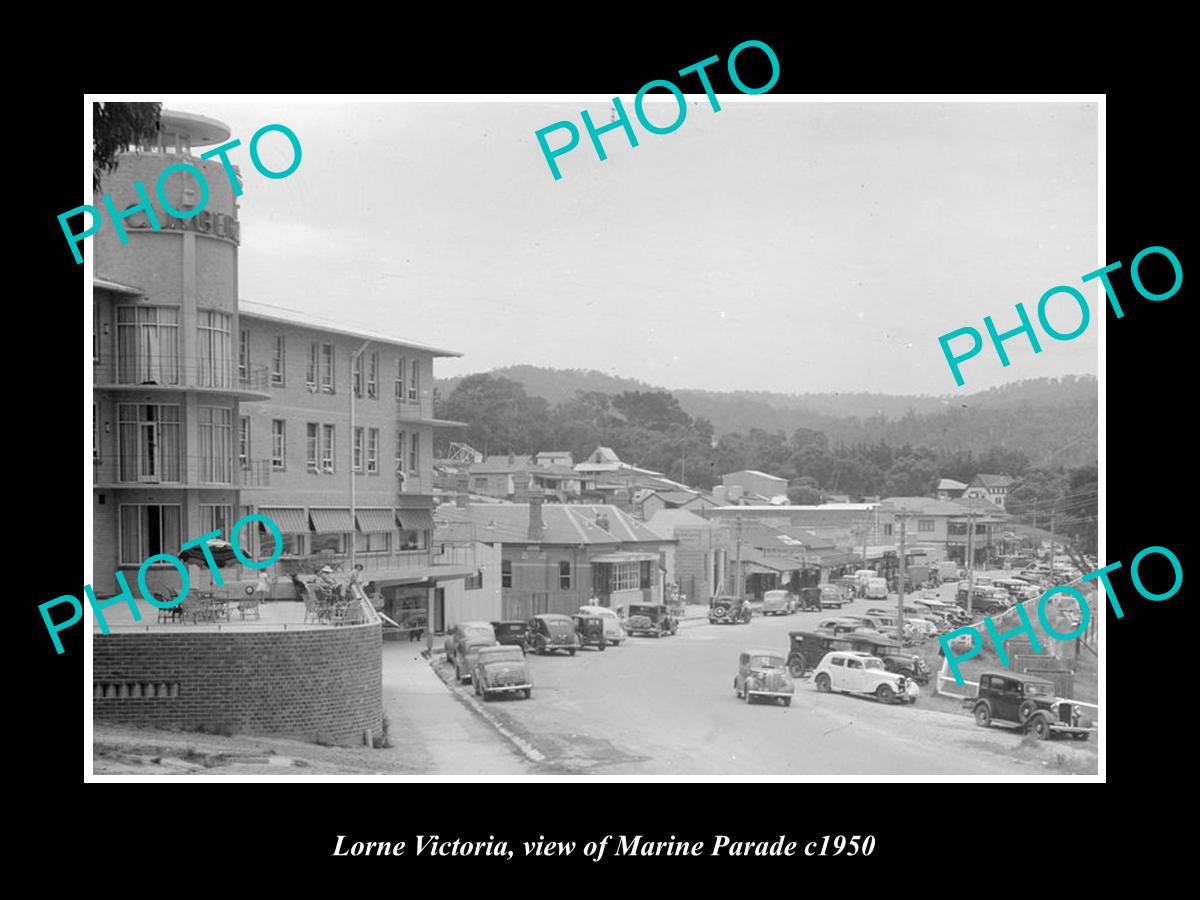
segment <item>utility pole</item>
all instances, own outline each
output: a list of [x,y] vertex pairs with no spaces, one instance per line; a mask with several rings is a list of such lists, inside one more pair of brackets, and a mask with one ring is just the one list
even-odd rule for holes
[[1054,578],[1056,549],[1055,540],[1055,515],[1052,507],[1050,515],[1050,559],[1051,577]]
[[[356,469],[354,456],[356,444],[355,413],[355,399],[357,391],[366,379],[361,377],[355,384],[355,372],[362,354],[372,342],[366,341],[351,358],[350,397],[350,442],[351,446],[350,459],[350,569],[351,573],[355,572],[357,535],[356,512]],[[365,436],[359,460],[365,470],[365,458],[367,451]]]
[[968,513],[967,567],[968,571],[967,603],[966,608],[968,615],[973,613],[974,560],[974,536],[975,528],[974,524],[975,510],[971,509]]
[[906,570],[906,515],[902,514],[898,516],[900,524],[899,565],[897,630],[897,639],[903,642],[904,630],[904,605]]
[[736,593],[739,598],[742,598],[744,594],[744,575],[742,567],[742,517],[739,513],[736,520],[736,566],[735,585],[737,589]]

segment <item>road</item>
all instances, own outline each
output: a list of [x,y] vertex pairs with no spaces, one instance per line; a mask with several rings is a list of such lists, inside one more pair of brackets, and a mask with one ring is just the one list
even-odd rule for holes
[[[818,619],[837,614],[829,610],[776,617],[755,616],[749,625],[711,625],[706,622],[685,622],[674,638],[632,638],[603,652],[587,649],[574,656],[527,657],[535,687],[533,699],[496,698],[484,705],[494,718],[546,758],[534,770],[545,773],[600,774],[939,775],[1065,774],[1046,770],[1047,760],[1065,752],[1076,772],[1093,767],[1096,754],[1057,740],[1042,748],[1021,747],[1021,736],[998,729],[980,729],[969,715],[911,706],[883,705],[870,698],[818,693],[809,679],[799,680],[791,707],[738,700],[732,687],[738,655],[745,648],[787,649],[789,630],[812,630]],[[881,601],[856,601],[845,609],[857,613]],[[936,662],[936,648],[924,652]]]

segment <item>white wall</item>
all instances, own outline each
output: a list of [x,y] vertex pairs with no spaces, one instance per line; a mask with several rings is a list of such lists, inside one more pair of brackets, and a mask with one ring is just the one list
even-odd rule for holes
[[448,629],[459,622],[476,620],[493,621],[502,619],[501,586],[501,548],[499,544],[475,543],[474,548],[474,565],[483,571],[483,585],[480,589],[466,590],[464,580],[444,581],[446,625]]

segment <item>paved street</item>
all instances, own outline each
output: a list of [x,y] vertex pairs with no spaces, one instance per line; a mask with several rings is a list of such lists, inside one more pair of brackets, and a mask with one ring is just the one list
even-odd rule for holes
[[[819,618],[837,614],[832,610],[777,617],[755,616],[750,625],[715,625],[687,621],[675,638],[633,638],[606,651],[584,650],[575,656],[528,657],[535,688],[533,700],[501,698],[486,703],[488,712],[546,757],[535,771],[589,774],[757,774],[790,775],[1049,774],[1042,760],[1065,753],[1075,767],[1091,765],[1095,750],[1057,741],[1038,749],[1020,748],[1021,737],[1007,731],[978,729],[970,716],[911,706],[886,706],[867,698],[819,693],[807,678],[798,683],[791,708],[762,703],[748,705],[736,697],[732,686],[739,651],[757,647],[787,649],[787,631],[813,628]],[[860,612],[880,601],[859,601],[846,607],[846,612]],[[924,654],[936,664],[936,646]]]

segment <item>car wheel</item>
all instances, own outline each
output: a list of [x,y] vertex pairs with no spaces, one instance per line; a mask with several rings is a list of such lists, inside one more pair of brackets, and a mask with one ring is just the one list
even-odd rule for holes
[[573,657],[576,653],[576,649],[574,648],[570,648],[568,649],[569,655]]
[[825,692],[831,692],[831,681],[829,675],[825,673],[821,673],[816,676],[815,683],[818,691]]
[[532,693],[532,688],[527,688],[523,691],[525,699],[531,699]]
[[987,703],[978,703],[974,709],[974,715],[977,725],[986,728],[990,726],[992,716],[989,707]]
[[792,698],[783,698],[783,704],[786,708],[790,708]]
[[895,697],[895,692],[891,685],[886,684],[880,684],[876,690],[875,695],[880,702],[887,703],[892,702]]
[[749,691],[747,686],[743,692],[743,698],[748,705],[752,702],[753,698]]
[[1050,726],[1045,717],[1041,715],[1036,715],[1030,720],[1029,729],[1038,740],[1048,740],[1051,734]]
[[803,677],[805,670],[804,660],[800,656],[796,656],[788,660],[788,667],[790,675],[794,678],[799,678]]
[[1022,722],[1027,722],[1036,710],[1037,706],[1035,702],[1031,700],[1025,700],[1018,706],[1018,719]]
[[474,688],[475,695],[479,697],[481,693],[479,684],[478,679],[472,679]]
[[599,650],[603,652],[606,648],[606,643],[602,640],[599,645]]

